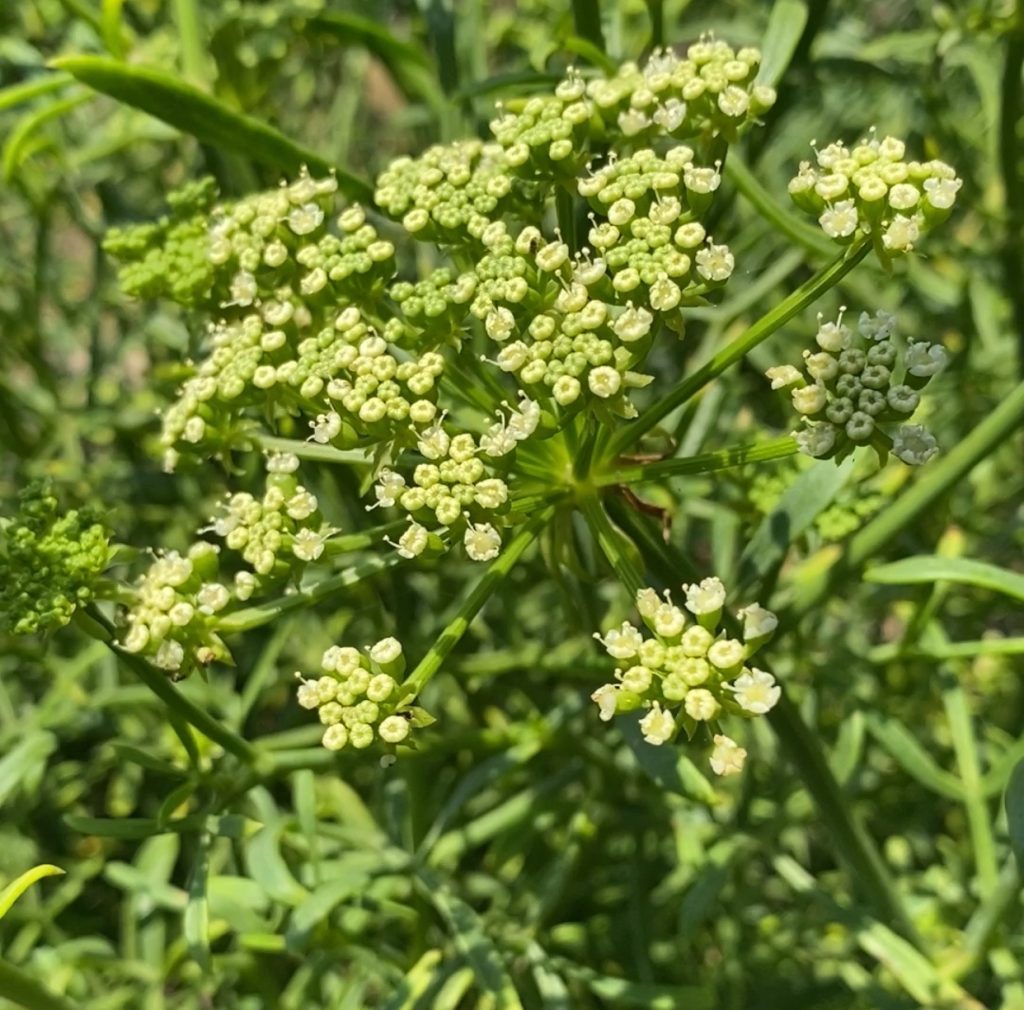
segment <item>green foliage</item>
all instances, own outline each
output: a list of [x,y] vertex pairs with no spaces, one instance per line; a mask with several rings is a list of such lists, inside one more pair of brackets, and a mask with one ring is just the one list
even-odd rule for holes
[[[37,477],[90,508],[67,514],[47,495],[4,527],[3,586],[5,621],[45,636],[0,634],[0,886],[48,863],[67,869],[25,890],[0,922],[0,1007],[288,1010],[467,1010],[630,1007],[1005,1008],[1024,1006],[1020,849],[1022,472],[1022,8],[1014,1],[813,3],[688,0],[389,4],[40,0],[0,6],[0,128],[6,184],[0,198],[0,496],[11,502]],[[584,382],[574,403],[553,401],[557,367],[528,389],[542,409],[534,434],[486,464],[510,489],[508,506],[472,516],[502,537],[497,559],[480,565],[434,515],[374,503],[382,465],[412,482],[422,454],[408,423],[367,420],[307,382],[327,357],[284,323],[286,355],[307,372],[268,391],[248,384],[245,320],[287,288],[330,331],[343,303],[363,306],[397,366],[434,351],[446,364],[428,394],[448,435],[482,437],[522,408],[514,376],[485,364],[529,331],[571,279],[560,266],[540,299],[534,263],[525,304],[501,299],[527,255],[478,242],[468,206],[490,196],[513,241],[528,223],[579,252],[619,198],[635,202],[610,274],[648,271],[630,291],[594,290],[616,313],[631,299],[666,324],[642,351],[649,387],[628,386],[632,421]],[[590,635],[635,620],[629,587],[677,588],[716,574],[731,591],[718,633],[739,638],[729,613],[756,598],[780,620],[757,659],[783,691],[766,718],[698,726],[693,742],[650,745],[634,712],[604,724],[588,695],[616,674]],[[859,448],[840,466],[795,453],[790,397],[770,391],[766,369],[796,364],[841,305],[896,314],[909,340],[945,347],[950,367],[930,380],[917,416],[939,449],[919,470]],[[779,93],[725,148],[715,109],[699,98],[668,144],[623,95],[562,137],[560,81],[639,80],[652,45],[683,51],[706,31],[765,55],[752,80]],[[815,139],[871,137],[907,136],[912,159],[952,164],[965,181],[950,219],[920,240],[922,256],[893,257],[851,170],[846,191],[805,218],[784,192]],[[297,706],[294,670],[314,671],[340,642],[357,682],[383,676],[397,638],[409,668],[391,667],[412,732],[402,742],[328,751],[316,715]],[[735,260],[727,283],[679,274],[679,299],[656,275],[680,264],[646,221],[660,197],[639,151],[685,143],[722,178],[697,216]],[[300,181],[303,162],[321,183],[335,170],[340,193],[320,194],[325,221],[307,242],[280,220],[262,237],[249,212]],[[290,252],[279,272],[259,259],[254,305],[230,305],[239,270],[277,240]],[[515,334],[498,347],[467,295],[468,277],[512,317]],[[742,774],[714,777],[707,762],[713,733],[725,729],[748,754]],[[246,373],[243,394],[188,401],[221,339],[217,381]],[[494,119],[518,165],[487,163]],[[366,215],[350,232],[334,223],[354,194]],[[226,258],[209,261],[216,222],[230,221]],[[317,267],[336,274],[317,297],[299,286]],[[294,473],[267,473],[261,457],[301,457]],[[447,211],[416,228],[424,195]],[[599,175],[610,145],[621,170]],[[594,174],[594,194],[570,191]],[[377,241],[393,251],[365,263]]]
[[69,623],[75,611],[94,598],[96,580],[109,564],[109,532],[88,510],[61,512],[58,500],[47,483],[37,482],[21,491],[17,514],[0,520],[0,552],[6,575],[0,594],[0,627],[16,634],[32,634],[53,630]]

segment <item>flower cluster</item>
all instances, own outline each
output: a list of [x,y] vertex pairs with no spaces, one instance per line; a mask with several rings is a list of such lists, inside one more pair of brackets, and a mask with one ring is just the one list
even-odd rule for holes
[[317,710],[321,722],[325,727],[322,742],[328,750],[337,751],[349,746],[360,750],[370,746],[378,736],[385,744],[396,745],[406,740],[412,727],[420,721],[417,711],[401,705],[399,682],[406,666],[401,644],[394,638],[385,638],[362,651],[348,646],[332,646],[324,652],[321,663],[322,675],[315,679],[303,679],[299,672],[298,702],[304,709]]
[[503,109],[491,125],[492,132],[505,151],[505,158],[511,169],[528,179],[573,177],[584,164],[587,141],[612,135],[640,147],[660,137],[735,140],[739,133],[773,105],[776,97],[772,88],[754,83],[761,56],[755,48],[736,50],[721,41],[703,37],[681,57],[671,50],[656,50],[643,66],[631,62],[623,64],[613,76],[588,80],[573,71],[557,86],[553,95],[533,97],[516,108]]
[[210,298],[217,272],[208,257],[208,216],[217,198],[217,188],[213,179],[207,178],[186,185],[168,196],[170,213],[153,222],[109,229],[104,239],[104,250],[120,260],[119,280],[124,292],[142,298],[165,297],[189,307],[204,303]]
[[882,258],[910,252],[923,234],[949,216],[962,183],[951,166],[941,161],[905,161],[905,142],[890,136],[880,140],[870,135],[850,149],[838,141],[816,151],[816,165],[804,161],[789,185],[790,195],[799,208],[815,215],[826,235],[842,244],[848,244],[861,235],[870,235]]
[[935,439],[922,425],[904,424],[920,404],[920,391],[944,366],[948,357],[942,345],[910,339],[902,350],[897,340],[895,316],[881,311],[874,315],[862,312],[855,331],[842,322],[842,311],[835,322],[819,322],[816,352],[804,351],[804,372],[791,365],[778,365],[766,371],[773,389],[789,389],[794,408],[802,415],[806,427],[794,433],[804,453],[817,458],[842,458],[859,445],[872,445],[883,459],[890,452],[906,464],[920,465],[939,452]]
[[109,533],[102,523],[85,511],[71,510],[61,515],[57,499],[44,483],[33,483],[20,492],[18,513],[12,518],[0,519],[0,558],[3,562],[4,577],[0,586],[0,627],[18,634],[32,634],[55,629],[68,623],[76,609],[93,598],[95,582],[110,561]]
[[196,664],[204,666],[216,660],[229,659],[229,652],[215,632],[216,616],[233,600],[229,588],[218,580],[218,546],[198,540],[183,557],[178,551],[170,551],[157,556],[136,585],[133,605],[126,617],[127,626],[120,643],[126,651],[146,656],[162,669],[175,673],[186,673]]
[[[722,715],[756,716],[766,714],[778,701],[781,691],[771,674],[747,665],[755,653],[770,639],[778,623],[774,614],[755,603],[737,612],[742,626],[742,640],[719,630],[727,591],[719,579],[712,577],[684,587],[685,609],[674,604],[667,590],[662,599],[652,588],[638,591],[635,604],[652,637],[646,637],[641,629],[628,622],[597,637],[611,657],[623,665],[615,672],[615,681],[599,687],[592,695],[603,720],[610,721],[614,715],[645,708],[640,724],[645,741],[659,746],[673,739],[681,727],[691,737],[700,723],[714,725]],[[727,775],[741,770],[746,753],[727,736],[715,734],[711,765],[716,774]]]
[[219,514],[212,519],[209,529],[223,539],[230,550],[240,552],[243,559],[253,570],[249,573],[242,571],[235,577],[238,594],[243,600],[252,594],[255,576],[265,580],[286,576],[305,564],[318,560],[323,553],[326,541],[337,530],[323,523],[317,498],[298,482],[294,474],[299,461],[294,455],[280,454],[269,457],[266,490],[261,500],[246,491],[228,495]]

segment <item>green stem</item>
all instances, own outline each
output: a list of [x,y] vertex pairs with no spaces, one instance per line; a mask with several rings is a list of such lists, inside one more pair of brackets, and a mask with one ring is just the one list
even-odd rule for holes
[[922,946],[916,930],[872,840],[852,811],[850,803],[830,768],[821,744],[806,724],[787,694],[783,693],[778,703],[767,716],[772,727],[814,801],[817,813],[827,826],[834,845],[855,876],[860,890],[886,922],[918,947]]
[[950,727],[954,750],[963,787],[964,803],[975,859],[980,898],[984,901],[992,895],[998,886],[999,872],[991,819],[982,787],[982,778],[976,740],[965,693],[955,676],[949,675],[945,680],[942,693],[943,701]]
[[266,435],[258,435],[255,440],[261,448],[269,451],[289,453],[305,460],[339,464],[362,464],[369,465],[372,461],[364,450],[360,449],[343,450],[309,441],[282,438]]
[[821,232],[781,206],[767,189],[759,181],[735,150],[731,150],[724,166],[726,175],[762,218],[776,230],[807,250],[817,255],[832,256],[836,247]]
[[1004,865],[995,888],[979,905],[967,924],[963,932],[965,942],[964,948],[946,962],[941,970],[943,975],[956,979],[964,978],[978,965],[988,952],[997,929],[1009,912],[1019,905],[1021,876],[1016,857],[1011,855]]
[[683,404],[732,364],[770,336],[802,310],[813,303],[851,271],[869,252],[871,245],[867,239],[860,239],[781,302],[695,372],[688,376],[648,409],[635,421],[620,430],[609,446],[609,455],[613,458],[638,441],[675,409]]
[[352,566],[305,589],[286,595],[274,600],[225,615],[216,622],[215,629],[220,634],[236,633],[250,630],[268,623],[287,611],[310,605],[381,572],[396,566],[402,559],[396,552],[380,557],[372,557],[363,562]]
[[598,486],[642,483],[676,476],[706,473],[754,462],[760,462],[780,459],[797,454],[799,450],[796,440],[787,435],[773,440],[688,457],[662,460],[619,469],[597,478]]
[[183,70],[186,78],[192,82],[201,85],[206,83],[203,36],[197,0],[173,0],[174,18],[177,24]]
[[647,584],[638,558],[636,545],[619,529],[613,524],[599,499],[595,496],[587,496],[580,504],[580,509],[592,534],[622,583],[633,596]]
[[46,989],[38,981],[0,957],[0,996],[28,1010],[77,1010],[77,1005]]
[[94,607],[87,607],[77,623],[89,634],[105,642],[108,646],[164,704],[200,732],[248,765],[256,764],[258,756],[256,749],[178,691],[173,685],[165,672],[157,669],[140,656],[126,651],[114,642],[113,629],[104,616]]
[[402,685],[402,694],[416,696],[437,672],[448,655],[461,639],[473,620],[501,581],[511,570],[553,515],[554,509],[550,507],[538,513],[517,533],[482,577],[465,596],[456,614],[416,667],[411,672]]

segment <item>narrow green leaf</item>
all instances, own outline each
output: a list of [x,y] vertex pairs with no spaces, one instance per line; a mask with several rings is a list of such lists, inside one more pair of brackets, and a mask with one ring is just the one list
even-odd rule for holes
[[807,529],[818,515],[829,506],[849,478],[853,465],[852,456],[838,466],[828,461],[816,461],[786,489],[776,507],[763,519],[740,556],[738,586],[745,589],[764,577],[784,560],[792,542]]
[[0,919],[2,919],[21,895],[36,882],[46,877],[65,874],[65,870],[51,864],[40,864],[23,873],[6,886],[0,893]]
[[188,884],[188,897],[182,923],[182,929],[190,954],[199,966],[205,969],[209,967],[210,953],[210,919],[208,889],[209,857],[210,836],[205,832],[200,838],[195,860]]
[[111,747],[120,761],[135,764],[154,772],[168,777],[181,778],[187,774],[184,770],[159,757],[133,745],[120,741],[112,741]]
[[437,70],[422,48],[396,38],[381,24],[370,18],[348,12],[329,11],[310,18],[306,23],[309,29],[319,34],[329,36],[344,44],[359,44],[381,61],[402,91],[410,98],[423,100],[436,108],[445,102],[444,95],[436,84]]
[[957,777],[939,767],[934,760],[902,723],[895,719],[869,716],[867,722],[868,730],[882,746],[912,778],[937,794],[961,803],[964,798],[963,786]]
[[808,6],[805,0],[776,0],[772,5],[768,23],[761,45],[762,59],[757,78],[758,83],[774,86],[781,80],[794,55],[808,20]]
[[1015,766],[1010,776],[1005,795],[1005,806],[1007,817],[1007,828],[1012,848],[1020,869],[1024,872],[1024,760],[1020,760]]
[[4,181],[9,182],[14,176],[18,168],[32,150],[31,143],[39,130],[52,120],[59,118],[88,100],[88,95],[80,94],[57,100],[25,114],[10,133],[4,146],[0,162],[0,172]]
[[686,755],[681,748],[670,746],[654,746],[644,741],[639,726],[640,712],[619,719],[622,735],[642,770],[664,790],[709,805],[717,804],[719,797],[713,786]]
[[612,75],[618,70],[618,64],[612,59],[593,41],[575,34],[564,39],[561,45],[562,49],[582,57],[607,75]]
[[44,770],[48,757],[57,748],[57,739],[52,733],[35,730],[27,733],[0,761],[0,807],[20,787],[26,786],[32,788]]
[[523,1005],[510,977],[501,955],[484,929],[480,918],[472,908],[452,893],[446,884],[426,869],[418,869],[417,880],[426,896],[433,904],[450,930],[457,948],[474,972],[479,989],[493,997],[495,1010],[523,1010]]
[[75,80],[70,74],[62,73],[57,73],[33,78],[19,83],[0,88],[0,112],[67,86]]
[[322,882],[300,903],[295,908],[286,932],[287,947],[298,952],[305,948],[309,935],[318,924],[328,918],[338,905],[360,894],[364,891],[371,878],[368,868],[360,861],[349,867],[332,868],[331,878]]
[[383,1006],[382,1010],[412,1010],[418,1003],[420,997],[424,995],[438,974],[437,970],[442,958],[442,952],[437,948],[427,950],[408,971],[390,998]]
[[272,168],[294,174],[304,165],[318,173],[335,172],[341,191],[354,200],[372,202],[372,189],[368,182],[327,163],[323,158],[258,120],[233,110],[198,88],[155,68],[123,64],[106,56],[65,56],[54,61],[51,66],[69,73],[88,86],[121,102],[154,116],[205,144],[242,154]]
[[863,576],[868,581],[891,585],[931,583],[939,581],[947,581],[992,590],[1024,601],[1024,575],[983,562],[968,559],[930,555],[923,555],[902,559],[891,563],[869,568]]
[[308,899],[309,893],[293,876],[281,853],[279,846],[282,829],[281,825],[267,825],[256,833],[246,847],[246,865],[250,876],[261,885],[271,897],[288,905],[297,905]]

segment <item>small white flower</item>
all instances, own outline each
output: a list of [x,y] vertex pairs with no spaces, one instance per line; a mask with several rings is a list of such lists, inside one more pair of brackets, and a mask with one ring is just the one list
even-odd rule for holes
[[764,715],[774,707],[781,695],[781,689],[771,674],[755,668],[750,670],[745,669],[739,677],[732,683],[731,688],[740,707],[753,714]]
[[873,315],[863,311],[858,320],[858,330],[864,337],[876,341],[886,340],[894,334],[897,326],[897,318],[895,314],[879,310]]
[[219,583],[208,583],[203,585],[197,595],[197,602],[200,613],[207,615],[212,615],[225,607],[230,600],[230,594],[227,588]]
[[502,542],[499,532],[489,523],[471,523],[465,533],[463,541],[467,554],[473,561],[490,561],[498,556]]
[[620,628],[609,630],[603,638],[597,633],[594,637],[600,642],[611,657],[618,660],[632,659],[637,655],[644,641],[642,633],[629,622],[623,622]]
[[822,350],[834,354],[842,350],[848,345],[851,335],[849,328],[842,324],[842,309],[836,321],[821,322],[822,318],[819,314],[819,325],[815,339]]
[[487,314],[485,321],[485,329],[489,337],[497,342],[503,342],[511,336],[515,327],[515,320],[510,310],[504,307],[498,307]]
[[397,683],[395,679],[386,673],[381,673],[372,677],[366,689],[366,696],[371,702],[379,703],[384,701],[391,696],[397,687]]
[[929,344],[925,341],[911,341],[908,345],[904,360],[909,373],[917,377],[927,377],[935,375],[944,368],[948,361],[948,356],[944,347],[939,344]]
[[794,408],[801,414],[810,415],[820,412],[825,406],[827,402],[827,392],[825,387],[818,383],[791,390],[791,397]]
[[704,168],[688,166],[683,170],[683,182],[686,189],[693,193],[701,195],[707,195],[717,190],[721,183],[721,175],[717,168]]
[[296,235],[303,236],[311,233],[317,229],[324,220],[324,212],[319,206],[313,203],[308,203],[302,206],[292,209],[288,216],[287,222],[290,229]]
[[649,333],[653,322],[653,315],[642,307],[637,308],[630,302],[625,310],[615,321],[612,325],[612,329],[623,343],[631,343],[641,339]]
[[239,600],[244,602],[251,598],[256,588],[256,578],[251,572],[245,571],[240,571],[236,573],[234,580],[235,584],[235,595]]
[[320,703],[318,687],[316,681],[301,680],[297,692],[297,696],[299,705],[308,710],[316,709]]
[[410,733],[410,724],[407,718],[397,715],[392,715],[385,718],[378,727],[378,732],[380,736],[386,743],[397,744],[403,741]]
[[622,376],[615,368],[608,366],[600,366],[591,370],[588,375],[588,386],[595,395],[602,398],[609,398],[615,395],[621,387]]
[[406,559],[413,559],[419,556],[426,549],[429,539],[429,534],[426,528],[414,521],[403,533],[396,544],[393,544],[400,556]]
[[233,279],[230,288],[231,304],[242,306],[252,305],[258,294],[258,287],[255,277],[247,271],[239,271]]
[[510,415],[507,426],[510,434],[517,441],[523,441],[533,435],[539,425],[541,414],[541,408],[539,403],[530,399],[525,393],[520,392],[519,408]]
[[801,430],[790,433],[798,444],[801,452],[814,458],[819,458],[828,454],[834,448],[836,436],[836,430],[834,426],[828,423],[820,423]]
[[662,604],[662,601],[655,590],[651,588],[644,588],[637,591],[635,602],[638,610],[642,617],[646,620],[651,620]]
[[710,759],[710,764],[713,771],[716,775],[727,776],[737,774],[742,771],[747,756],[747,752],[728,736],[718,734],[714,735],[714,747]]
[[819,216],[819,223],[826,235],[830,238],[835,239],[848,237],[854,233],[859,223],[858,214],[855,203],[852,199],[840,201],[829,207]]
[[181,436],[183,440],[192,444],[198,443],[203,439],[206,429],[206,423],[199,415],[192,415],[186,422]]
[[323,553],[325,543],[331,531],[325,531],[321,533],[317,533],[305,527],[297,532],[292,543],[292,552],[300,561],[311,562],[317,560]]
[[620,689],[618,685],[612,684],[604,684],[592,693],[591,698],[598,706],[600,719],[606,722],[611,720],[616,713],[618,693]]
[[922,217],[918,214],[911,216],[898,214],[893,219],[882,235],[882,243],[885,249],[895,252],[908,252],[912,250],[915,243],[919,240],[921,232]]
[[897,431],[893,440],[893,452],[900,460],[909,465],[922,465],[938,453],[938,445],[933,435],[925,427],[918,425],[903,425]]
[[706,280],[714,282],[724,282],[731,276],[735,266],[734,256],[726,245],[710,244],[696,251],[695,258],[698,273]]
[[723,639],[713,643],[708,650],[707,658],[715,667],[721,670],[728,670],[739,666],[744,659],[745,651],[742,643],[734,639]]
[[288,474],[296,472],[298,470],[300,463],[299,457],[295,454],[283,452],[275,452],[268,454],[266,461],[266,469],[268,473],[277,474]]
[[949,210],[954,204],[958,193],[963,184],[960,178],[929,178],[924,181],[923,186],[928,203],[937,210]]
[[308,518],[318,509],[318,500],[313,494],[303,488],[299,487],[296,492],[285,504],[285,509],[290,518],[300,522]]
[[393,637],[388,637],[379,641],[369,649],[369,658],[380,666],[396,662],[402,655],[402,647],[400,642]]
[[417,443],[417,447],[422,455],[429,460],[441,459],[448,454],[451,443],[451,438],[444,430],[439,422],[421,431]]
[[661,637],[670,639],[682,634],[685,627],[686,618],[682,610],[668,602],[662,602],[655,611],[652,618],[654,632]]
[[316,420],[309,423],[314,433],[310,436],[311,440],[319,444],[327,444],[340,433],[342,420],[339,414],[333,410],[329,412],[317,415]]
[[762,638],[774,632],[778,625],[778,618],[774,613],[762,607],[756,602],[738,611],[738,616],[743,622],[743,635],[745,641]]
[[376,506],[370,506],[370,508],[379,506],[392,507],[405,489],[406,484],[405,478],[400,474],[387,468],[380,470],[374,489],[376,500]]
[[640,721],[640,728],[646,742],[653,745],[662,745],[672,737],[675,729],[675,719],[671,712],[662,709],[659,703],[655,702],[649,712]]
[[716,577],[707,577],[699,583],[682,586],[686,594],[686,608],[692,613],[698,616],[715,613],[721,610],[726,598],[726,590],[720,579]]
[[791,365],[778,365],[767,369],[765,373],[766,377],[770,380],[772,390],[782,389],[799,382],[803,381],[803,377],[798,369]]
[[166,639],[160,645],[154,658],[155,665],[164,670],[171,671],[179,670],[184,660],[184,647],[174,639]]
[[634,665],[621,675],[620,682],[623,690],[639,695],[644,694],[650,687],[653,680],[653,675],[650,669],[642,665]]
[[685,696],[684,707],[688,715],[696,721],[708,721],[715,718],[720,708],[719,704],[709,690],[702,688],[696,688],[689,691]]

